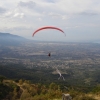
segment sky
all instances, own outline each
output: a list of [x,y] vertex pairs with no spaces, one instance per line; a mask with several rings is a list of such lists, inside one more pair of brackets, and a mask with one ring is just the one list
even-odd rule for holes
[[[17,35],[30,39],[34,40],[49,41],[85,41],[96,40],[100,40],[100,0],[0,0],[0,32],[9,33],[16,35]],[[33,38],[32,36],[33,32],[37,29],[45,26],[53,26],[57,27],[61,29],[65,32],[66,36],[59,31],[50,29],[46,30],[39,31]]]

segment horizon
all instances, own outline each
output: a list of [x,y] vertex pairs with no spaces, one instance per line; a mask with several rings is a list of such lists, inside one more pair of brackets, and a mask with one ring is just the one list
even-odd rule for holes
[[92,40],[88,41],[90,40],[84,41],[85,40],[81,41],[83,40],[79,41],[61,41],[57,40],[59,41],[55,40],[37,40],[39,39],[35,40],[37,39],[32,39],[26,38],[22,36],[14,34],[8,33],[4,33],[0,32],[0,34],[4,34],[8,36],[8,35],[13,36],[15,36],[16,38],[16,36],[20,38],[22,38],[28,40],[39,42],[48,42],[57,43],[55,42],[60,43],[100,43],[100,40]]

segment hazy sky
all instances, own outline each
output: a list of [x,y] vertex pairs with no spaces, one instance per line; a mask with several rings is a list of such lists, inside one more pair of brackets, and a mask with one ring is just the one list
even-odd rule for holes
[[[9,33],[18,35],[35,40],[48,40],[67,41],[71,41],[96,40],[100,39],[100,0],[0,0],[0,32],[7,32]],[[44,27],[42,26],[55,26],[61,28],[66,34],[66,38],[61,32],[54,30],[43,30],[39,32],[33,37],[32,38],[32,33],[37,29],[40,27]]]

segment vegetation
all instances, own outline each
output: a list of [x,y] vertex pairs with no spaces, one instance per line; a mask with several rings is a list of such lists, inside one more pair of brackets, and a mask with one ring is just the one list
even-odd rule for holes
[[51,83],[47,85],[45,84],[38,83],[36,84],[37,83],[34,84],[27,80],[23,80],[21,79],[16,81],[12,80],[10,80],[4,77],[5,76],[0,76],[0,100],[8,99],[9,100],[52,100],[56,99],[61,100],[63,92],[64,93],[69,93],[73,99],[74,100],[100,100],[96,97],[99,97],[100,99],[100,86],[96,86],[92,91],[87,93],[80,91],[75,90],[73,87],[69,87],[67,91],[67,89],[61,89],[63,88],[59,85],[55,83]]
[[3,76],[0,76],[0,100],[5,99],[14,100],[20,97],[20,93],[21,93],[20,87],[15,84],[14,84],[12,80],[8,80],[4,78],[6,77]]

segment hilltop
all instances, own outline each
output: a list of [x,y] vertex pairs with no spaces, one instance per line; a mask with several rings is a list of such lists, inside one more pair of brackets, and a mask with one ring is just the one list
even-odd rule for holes
[[0,45],[16,45],[14,46],[19,45],[23,42],[27,41],[28,40],[20,36],[11,34],[9,33],[1,33],[0,31]]

